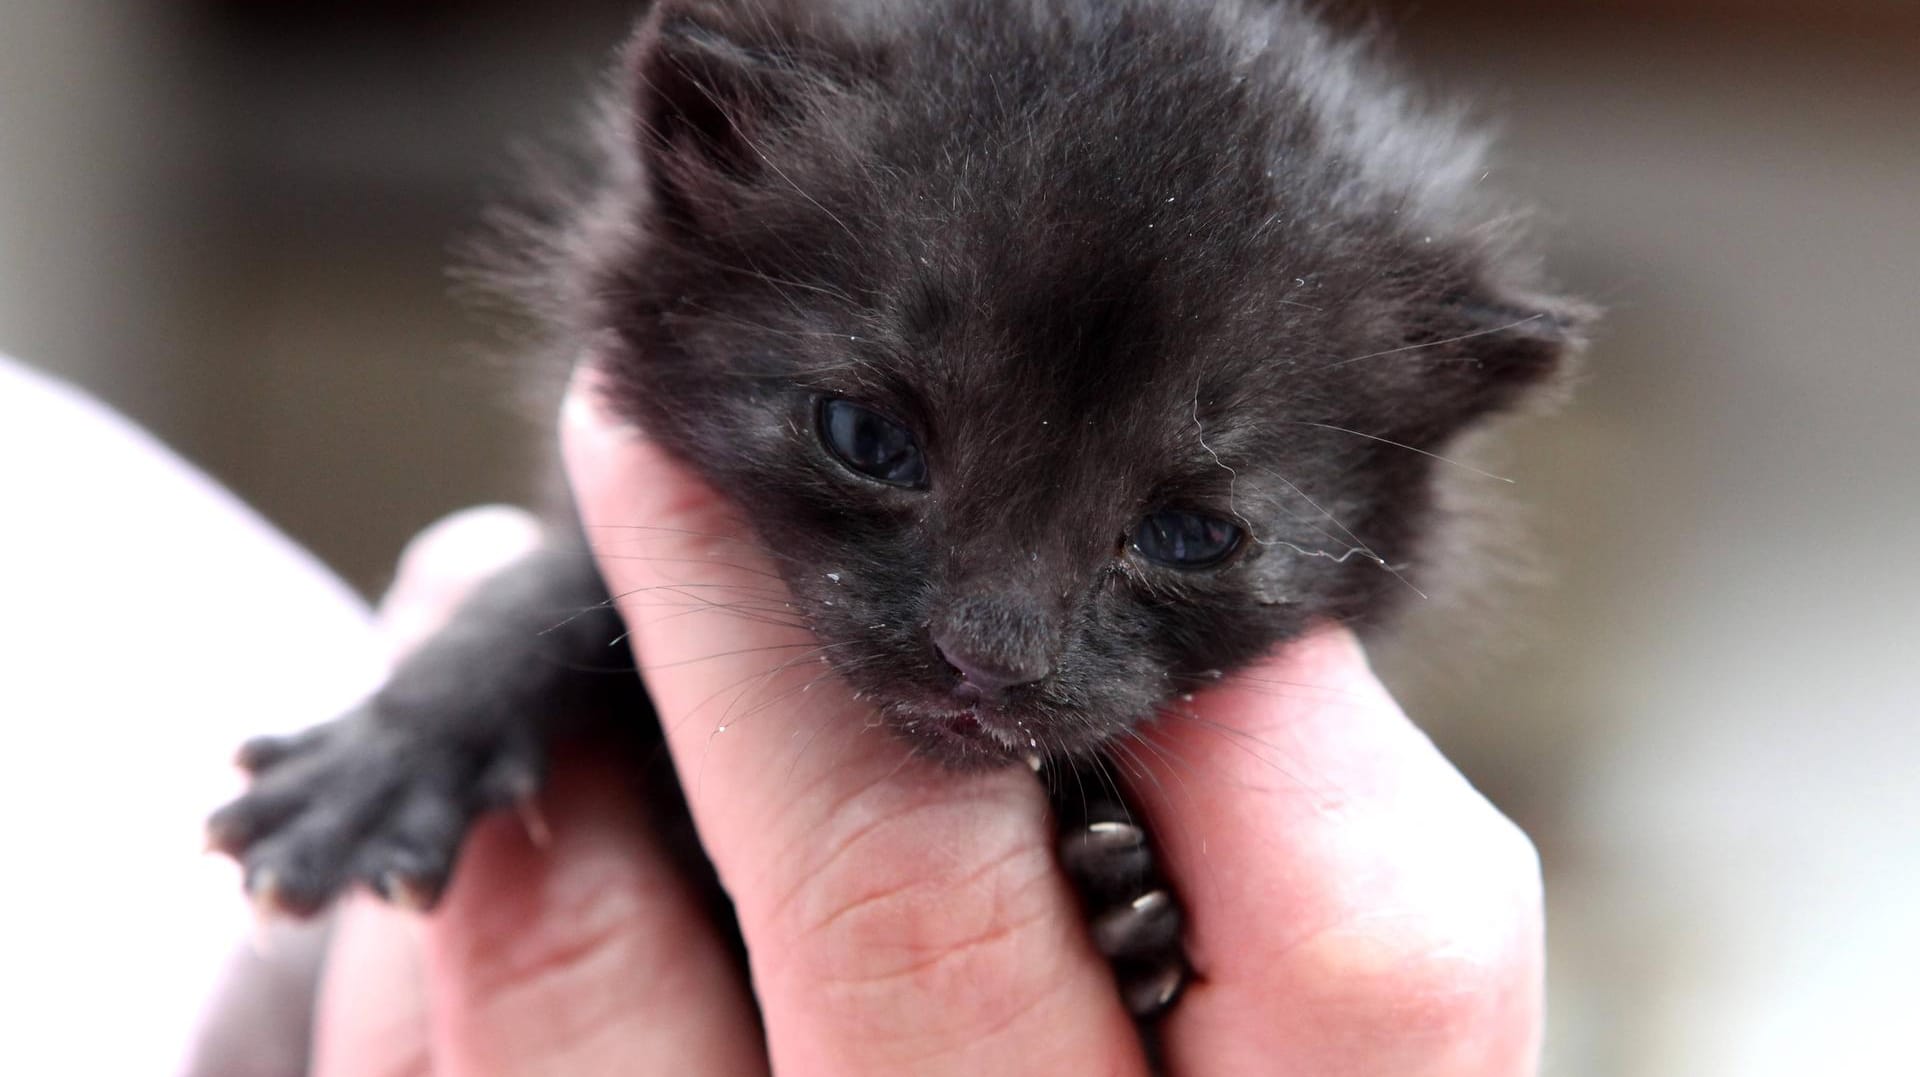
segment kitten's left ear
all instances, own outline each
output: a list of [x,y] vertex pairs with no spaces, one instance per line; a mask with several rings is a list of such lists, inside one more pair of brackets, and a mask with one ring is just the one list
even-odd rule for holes
[[829,103],[858,80],[868,56],[806,4],[791,0],[721,3],[710,0],[660,0],[628,48],[627,62],[634,81],[633,109],[639,154],[663,211],[675,218],[696,220],[723,209],[767,170],[766,156],[781,133]]
[[1585,346],[1598,310],[1580,301],[1527,290],[1481,283],[1414,305],[1401,325],[1404,343],[1379,355],[1384,365],[1416,379],[1394,404],[1390,422],[1405,440],[1416,442],[1444,440],[1483,415],[1508,409],[1528,393],[1563,376]]

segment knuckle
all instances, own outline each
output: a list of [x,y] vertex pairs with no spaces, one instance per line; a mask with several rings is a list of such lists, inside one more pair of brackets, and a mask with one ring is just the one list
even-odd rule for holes
[[1325,932],[1302,947],[1298,980],[1312,996],[1307,1008],[1318,1015],[1317,1028],[1365,1057],[1391,1061],[1398,1072],[1417,1073],[1442,1060],[1451,1060],[1500,1038],[1530,988],[1509,964],[1474,951],[1474,946],[1431,924],[1396,922],[1355,925]]
[[1508,1058],[1537,1013],[1541,988],[1542,902],[1538,854],[1523,832],[1490,809],[1467,830],[1473,837],[1398,866],[1404,873],[1361,907],[1353,908],[1284,953],[1284,980],[1318,1019],[1314,1026],[1364,1057],[1382,1060],[1383,1072],[1506,1072],[1488,1060]]

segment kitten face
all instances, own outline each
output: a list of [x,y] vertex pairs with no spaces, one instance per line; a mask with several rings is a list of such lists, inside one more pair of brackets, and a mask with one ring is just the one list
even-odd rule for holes
[[613,192],[612,224],[592,237],[586,326],[599,340],[618,404],[746,508],[838,672],[921,746],[956,766],[1092,749],[1128,731],[1169,701],[1325,618],[1365,619],[1414,589],[1431,479],[1427,452],[1545,376],[1573,342],[1579,310],[1532,297],[1484,218],[1440,174],[1468,173],[1453,134],[1404,111],[1290,7],[1078,0],[944,0],[820,7],[763,2],[729,8],[664,2],[633,47],[635,121],[614,153],[638,166]]

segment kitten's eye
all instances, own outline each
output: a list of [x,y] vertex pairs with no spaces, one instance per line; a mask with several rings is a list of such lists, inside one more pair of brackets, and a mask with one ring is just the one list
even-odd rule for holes
[[1132,547],[1148,560],[1171,567],[1187,569],[1203,568],[1219,563],[1238,548],[1242,537],[1242,528],[1218,518],[1181,510],[1163,510],[1149,515],[1138,525],[1131,539]]
[[817,422],[822,441],[835,456],[852,471],[891,485],[918,488],[926,486],[926,469],[923,455],[912,433],[895,421],[845,399],[835,398],[821,401]]

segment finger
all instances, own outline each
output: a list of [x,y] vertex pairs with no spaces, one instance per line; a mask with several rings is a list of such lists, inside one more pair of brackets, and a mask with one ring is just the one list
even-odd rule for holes
[[422,928],[435,1072],[460,1075],[653,1073],[750,1075],[767,1071],[752,1001],[727,948],[713,929],[706,909],[677,873],[644,817],[629,775],[618,761],[562,758],[542,807],[551,831],[548,847],[537,846],[517,817],[496,815],[478,825],[441,909]]
[[[425,920],[361,899],[344,908],[318,1014],[315,1073],[363,1075],[670,1072],[750,1075],[766,1071],[757,1020],[728,948],[714,931],[704,903],[690,894],[649,829],[628,778],[617,763],[579,760],[563,752],[543,808],[551,843],[537,848],[516,818],[493,818],[477,825],[439,912]],[[426,530],[410,544],[394,586],[381,604],[382,621],[400,650],[434,632],[480,579],[526,551],[538,537],[530,517],[512,510],[482,509],[458,513]]]
[[425,1077],[433,1072],[427,1041],[426,997],[422,978],[418,920],[360,894],[340,905],[316,1011],[312,1072],[315,1077]]
[[[316,1007],[312,1070],[316,1077],[420,1077],[433,1072],[428,1036],[428,999],[422,970],[421,919],[357,893],[340,903]],[[430,525],[410,541],[400,559],[393,584],[381,599],[377,624],[392,655],[403,655],[443,626],[455,607],[483,578],[529,550],[538,540],[538,524],[527,513],[499,505],[457,511]]]
[[[736,903],[762,1005],[773,1066],[783,1074],[1140,1072],[1139,1049],[1106,970],[1093,953],[1050,855],[1044,804],[1037,784],[1023,768],[957,776],[914,760],[857,705],[821,662],[821,643],[786,616],[778,577],[725,505],[648,443],[610,423],[576,385],[564,425],[568,469],[600,563],[627,620],[706,847]],[[689,614],[684,595],[724,596]]]
[[480,581],[535,548],[540,540],[540,523],[527,512],[511,506],[487,505],[456,511],[429,526],[411,539],[402,553],[393,584],[379,602],[378,625],[391,653],[398,655],[412,650],[446,623],[455,608]]
[[1408,720],[1370,672],[1355,640],[1342,629],[1320,632],[1195,700],[1192,717],[1172,717],[1151,732],[1142,761],[1145,806],[1189,905],[1189,951],[1202,976],[1169,1021],[1165,1039],[1175,1073],[1514,1077],[1535,1072],[1542,1019],[1542,918],[1538,863],[1525,837],[1479,795]]

